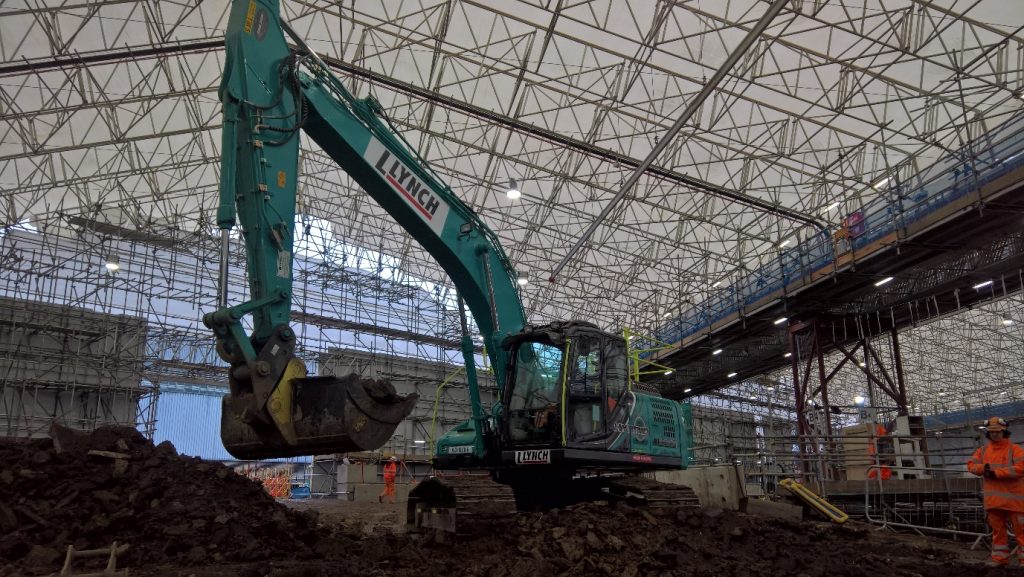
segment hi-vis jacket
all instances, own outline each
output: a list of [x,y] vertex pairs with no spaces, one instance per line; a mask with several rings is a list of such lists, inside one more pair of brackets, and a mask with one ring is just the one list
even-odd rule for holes
[[397,463],[391,461],[384,464],[383,472],[384,480],[394,482],[396,477],[397,469]]
[[990,441],[987,445],[978,449],[968,461],[967,468],[973,474],[982,476],[984,472],[984,465],[988,464],[995,473],[996,479],[983,478],[984,509],[997,509],[1024,512],[1024,449],[1006,439],[996,442]]

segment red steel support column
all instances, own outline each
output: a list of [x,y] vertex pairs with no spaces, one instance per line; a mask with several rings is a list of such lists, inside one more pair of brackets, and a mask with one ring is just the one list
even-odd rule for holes
[[907,398],[903,367],[897,329],[894,327],[891,331],[891,336],[894,358],[894,365],[898,387],[897,393],[898,398],[896,400],[898,408],[898,415],[908,415]]

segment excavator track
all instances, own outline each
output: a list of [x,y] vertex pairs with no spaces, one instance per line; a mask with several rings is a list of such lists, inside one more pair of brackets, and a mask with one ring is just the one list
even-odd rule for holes
[[512,487],[495,481],[487,474],[459,474],[444,477],[443,481],[455,491],[457,503],[457,514],[460,519],[472,518],[481,520],[491,518],[515,515],[517,511]]
[[699,498],[691,487],[666,483],[640,476],[626,476],[617,478],[611,477],[607,479],[608,484],[605,490],[614,498],[622,499],[631,504],[662,508],[700,508]]
[[[492,519],[514,515],[518,512],[515,490],[512,486],[496,482],[487,474],[462,473],[433,478],[423,482],[410,495],[407,512],[407,522],[411,530],[430,530],[442,541],[445,534],[461,534],[465,528]],[[689,487],[665,483],[639,476],[594,476],[573,480],[562,488],[565,498],[545,501],[546,508],[563,506],[586,501],[622,501],[637,507],[672,508],[700,508],[697,494]],[[520,508],[525,504],[520,500]]]
[[450,475],[440,475],[421,482],[409,493],[407,504],[407,526],[410,530],[427,533],[438,542],[444,542],[448,535],[457,534],[457,530],[475,522],[485,522],[500,517],[515,515],[517,511],[512,487],[494,481],[489,474],[464,472]]

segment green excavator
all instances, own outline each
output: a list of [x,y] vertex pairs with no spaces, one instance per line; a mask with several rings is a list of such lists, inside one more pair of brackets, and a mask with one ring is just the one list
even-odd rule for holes
[[[277,0],[233,0],[227,31],[225,68],[219,92],[224,114],[220,202],[216,219],[221,230],[221,307],[203,319],[216,336],[218,353],[230,364],[230,394],[224,397],[221,434],[227,451],[243,459],[373,450],[383,445],[414,406],[416,397],[400,397],[386,384],[353,377],[310,377],[295,355],[295,332],[289,327],[300,131],[304,132],[435,258],[457,290],[462,326],[462,348],[473,417],[436,441],[435,470],[487,470],[496,481],[511,488],[520,507],[554,505],[609,490],[595,478],[641,471],[686,468],[692,444],[689,405],[637,390],[631,378],[627,340],[587,322],[571,321],[531,327],[527,322],[516,281],[517,274],[492,230],[453,193],[387,122],[377,101],[355,98],[280,17]],[[230,307],[227,302],[227,248],[236,219],[241,225],[247,256],[250,301]],[[422,484],[409,498],[419,509],[417,524],[435,526],[447,524],[444,504],[451,496],[442,482]],[[474,347],[464,310],[468,308],[483,340],[497,386],[497,402],[485,409],[480,398]],[[247,335],[240,321],[251,313],[253,331]]]

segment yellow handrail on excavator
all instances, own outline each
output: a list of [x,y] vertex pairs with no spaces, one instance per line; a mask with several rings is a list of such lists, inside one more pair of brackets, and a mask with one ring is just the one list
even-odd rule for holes
[[[669,376],[675,369],[641,357],[646,353],[650,353],[672,348],[671,344],[665,343],[654,338],[625,328],[622,333],[626,343],[629,366],[630,384],[640,381],[641,376],[662,373]],[[648,346],[637,347],[633,345],[634,338]]]
[[803,485],[792,479],[787,478],[781,481],[780,485],[788,490],[794,495],[818,511],[837,524],[845,523],[849,517],[846,513],[839,509],[817,494]]
[[448,385],[457,375],[465,371],[465,367],[460,367],[451,373],[440,383],[436,389],[433,406],[433,414],[431,422],[430,437],[430,454],[433,455],[436,435],[436,426],[438,405],[441,393],[444,387]]

